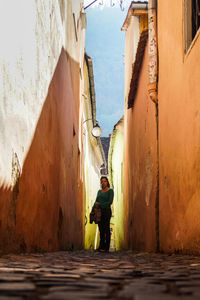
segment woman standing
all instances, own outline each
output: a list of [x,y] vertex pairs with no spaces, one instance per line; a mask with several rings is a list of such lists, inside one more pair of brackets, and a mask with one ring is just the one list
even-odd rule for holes
[[101,219],[98,223],[98,225],[100,233],[100,245],[98,249],[100,251],[104,252],[108,252],[110,247],[110,240],[111,236],[110,229],[110,221],[112,213],[111,212],[111,207],[110,207],[113,201],[114,193],[113,189],[110,188],[110,185],[107,177],[106,176],[102,176],[100,180],[101,186],[102,189],[98,191],[95,204],[94,203],[94,207],[97,203],[101,210]]

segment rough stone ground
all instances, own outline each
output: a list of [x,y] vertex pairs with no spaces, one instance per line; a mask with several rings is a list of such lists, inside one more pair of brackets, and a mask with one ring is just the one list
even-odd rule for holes
[[76,251],[72,252],[61,252],[42,254],[10,255],[0,257],[0,300],[40,299],[44,300],[57,299],[71,300],[76,299],[84,300],[97,299],[117,299],[121,300],[126,299],[142,300],[173,299],[200,299],[200,257],[194,256],[170,255],[125,252],[101,253],[90,251]]

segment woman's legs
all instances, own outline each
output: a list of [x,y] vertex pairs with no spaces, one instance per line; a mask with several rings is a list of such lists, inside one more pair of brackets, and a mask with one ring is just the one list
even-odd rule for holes
[[100,249],[104,250],[105,248],[105,233],[104,222],[103,224],[102,219],[98,224],[99,229],[100,233],[100,244],[99,249]]
[[105,250],[109,250],[110,244],[110,238],[111,236],[110,231],[110,227],[111,209],[109,208],[107,209],[102,209],[101,212],[101,220],[98,224],[100,233],[100,247],[98,248]]

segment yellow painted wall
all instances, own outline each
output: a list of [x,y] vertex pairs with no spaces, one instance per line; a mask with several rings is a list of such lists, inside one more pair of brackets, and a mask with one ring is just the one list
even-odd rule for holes
[[91,131],[93,127],[92,119],[92,111],[90,93],[90,89],[88,69],[86,62],[84,62],[84,85],[83,116],[83,140],[84,172],[84,200],[85,206],[84,210],[85,216],[85,222],[87,222],[85,226],[85,249],[94,249],[97,245],[99,238],[98,229],[96,224],[89,224],[89,215],[96,198],[97,193],[100,188],[100,167],[103,163],[102,153],[101,155],[100,147],[96,138],[92,136]]
[[144,32],[143,31],[148,29],[148,14],[144,14],[140,16],[140,33]]
[[114,234],[115,245],[115,250],[123,249],[124,235],[124,216],[123,193],[123,177],[124,149],[124,122],[122,118],[115,126],[111,136],[110,146],[109,153],[109,174],[111,183],[114,190],[113,212],[113,216],[111,219],[111,228],[113,228]]
[[93,205],[95,201],[97,192],[100,187],[99,184],[100,175],[91,164],[90,157],[91,156],[87,154],[85,157],[84,168],[84,172],[85,178],[84,176],[85,190],[85,214],[86,218],[84,219],[88,222],[85,225],[85,235],[84,244],[85,249],[94,249],[97,247],[98,237],[98,227],[95,223],[91,224],[89,222],[89,215],[91,211]]

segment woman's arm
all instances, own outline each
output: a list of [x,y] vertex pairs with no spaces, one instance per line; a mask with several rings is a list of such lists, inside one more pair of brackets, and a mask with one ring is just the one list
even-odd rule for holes
[[98,201],[98,196],[99,190],[97,193],[96,199],[93,205],[92,210],[93,211],[94,211],[95,203],[100,201]]
[[109,195],[108,204],[111,205],[113,203],[114,193],[113,189],[110,189],[109,191]]

